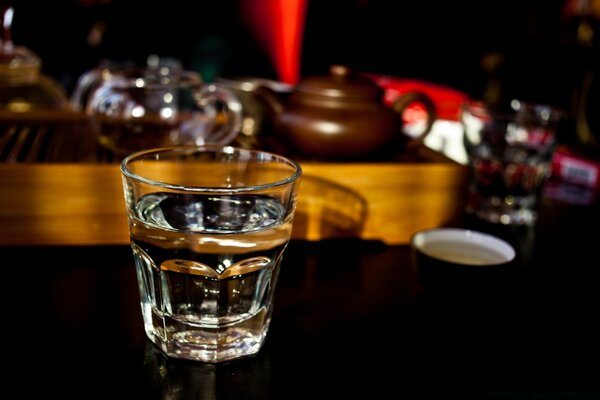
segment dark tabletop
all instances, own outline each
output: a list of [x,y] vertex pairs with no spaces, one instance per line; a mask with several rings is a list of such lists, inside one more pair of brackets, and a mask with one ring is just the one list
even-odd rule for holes
[[379,242],[344,239],[315,242],[292,241],[287,249],[276,292],[273,321],[264,348],[256,356],[215,365],[166,358],[146,339],[143,329],[132,255],[129,246],[51,247],[0,247],[3,257],[3,319],[4,390],[14,398],[107,399],[195,399],[386,398],[581,399],[600,399],[600,241],[597,234],[600,221],[600,208],[594,192],[561,185],[544,197],[538,225],[530,228],[513,228],[485,225],[465,217],[463,225],[496,234],[511,242],[517,250],[517,262],[509,278],[484,287],[427,287],[418,280],[408,246],[387,246]]

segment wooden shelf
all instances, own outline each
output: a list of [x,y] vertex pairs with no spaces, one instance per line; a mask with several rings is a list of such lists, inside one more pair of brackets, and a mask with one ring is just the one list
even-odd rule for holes
[[[378,240],[391,245],[408,243],[411,234],[420,229],[457,223],[463,210],[467,181],[467,171],[465,167],[427,148],[420,148],[402,162],[354,163],[301,162],[303,173],[293,233],[293,238],[313,241],[341,237],[355,237],[370,240]],[[4,159],[0,166],[0,245],[92,245],[127,244],[129,239],[120,172],[117,162],[93,162],[98,153],[91,155],[84,129],[79,124],[86,124],[81,115],[69,114],[70,140],[60,139],[62,154],[77,154],[77,161],[60,162],[54,159],[17,156],[17,152],[0,148],[4,155],[13,154],[12,159]],[[64,118],[46,119],[39,117],[25,120],[27,126],[37,125],[42,132],[53,130],[65,132],[52,124],[64,122]],[[0,123],[5,129],[16,124],[0,114]],[[9,141],[3,136],[5,145]]]

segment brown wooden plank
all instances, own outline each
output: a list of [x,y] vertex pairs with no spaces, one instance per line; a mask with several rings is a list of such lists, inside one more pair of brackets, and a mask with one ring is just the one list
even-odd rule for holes
[[[293,237],[299,239],[318,240],[343,236],[352,236],[382,241],[389,244],[407,243],[412,233],[418,229],[449,224],[456,221],[462,209],[466,180],[465,168],[457,165],[444,163],[376,164],[324,164],[302,163],[303,174]],[[120,244],[128,243],[127,221],[118,164],[4,163],[0,165],[0,245],[65,245]]]
[[16,139],[10,150],[7,154],[5,161],[8,162],[17,162],[22,160],[26,154],[26,144],[31,135],[35,135],[35,132],[32,132],[31,126],[22,126],[16,134]]
[[44,154],[46,149],[44,148],[50,135],[46,126],[40,126],[35,133],[30,148],[25,156],[23,161],[28,162],[42,162],[45,156]]
[[12,123],[8,124],[4,124],[0,125],[1,129],[0,134],[0,161],[7,161],[7,156],[10,152],[13,145],[15,135],[18,135],[18,130],[19,128],[17,124]]

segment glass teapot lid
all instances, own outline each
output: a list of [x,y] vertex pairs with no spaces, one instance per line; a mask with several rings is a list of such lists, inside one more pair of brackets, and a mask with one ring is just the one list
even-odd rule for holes
[[13,13],[13,7],[2,6],[2,27],[0,41],[0,78],[4,84],[22,84],[32,82],[36,79],[35,75],[41,66],[41,60],[37,55],[25,47],[19,46],[15,46],[12,41],[11,28]]
[[0,6],[0,14],[2,26],[0,32],[0,109],[5,109],[11,111],[30,111],[34,109],[64,109],[68,107],[68,97],[65,89],[48,77],[40,73],[42,63],[40,58],[33,52],[25,47],[13,45],[11,30],[14,11],[12,6]]

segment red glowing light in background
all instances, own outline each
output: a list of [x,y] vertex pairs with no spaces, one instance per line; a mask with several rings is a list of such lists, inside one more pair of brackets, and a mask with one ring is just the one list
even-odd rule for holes
[[249,0],[241,2],[246,18],[246,22],[250,27],[260,45],[266,49],[276,70],[280,81],[294,85],[298,83],[300,78],[300,62],[302,42],[308,0]]

